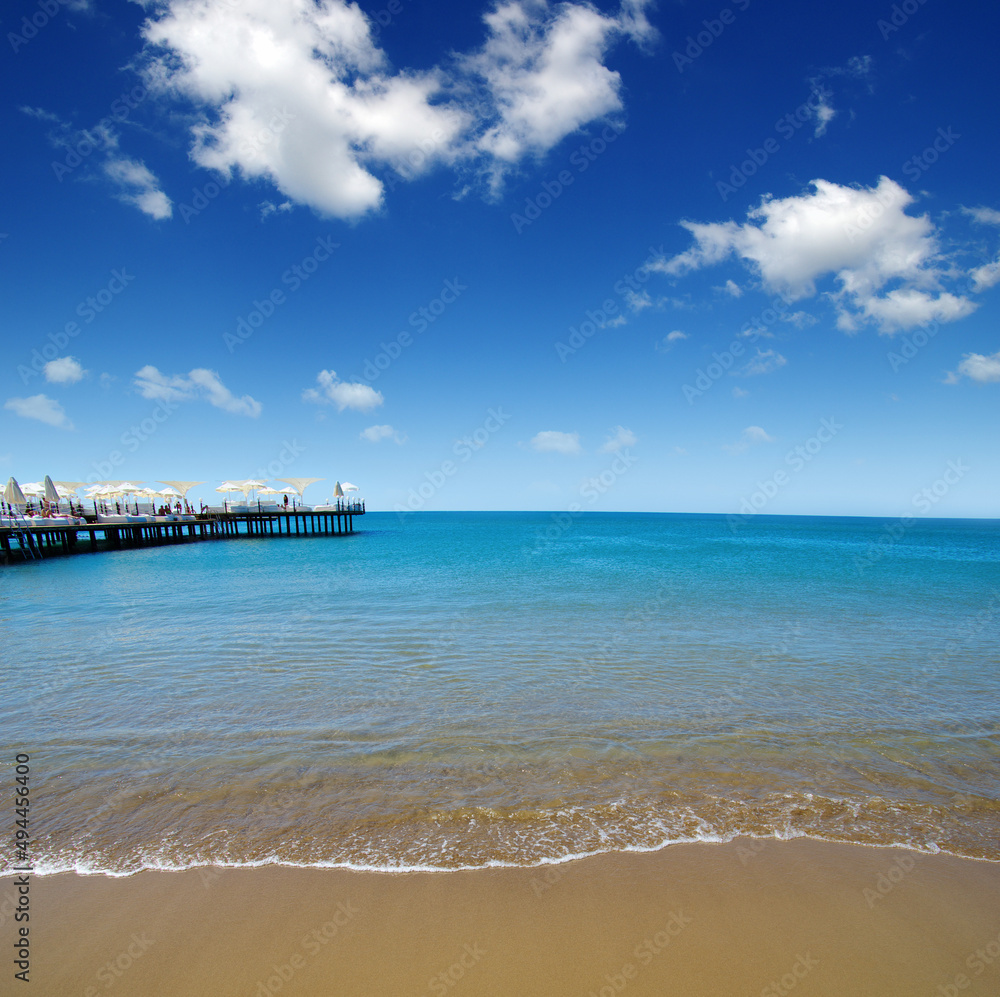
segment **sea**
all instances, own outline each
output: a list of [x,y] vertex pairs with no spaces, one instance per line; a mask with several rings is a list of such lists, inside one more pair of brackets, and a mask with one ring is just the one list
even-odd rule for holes
[[385,870],[437,869],[554,863],[600,852],[661,849],[677,842],[806,836],[1000,860],[1000,521],[609,513],[459,513],[365,514],[351,536],[242,538],[57,558],[0,568],[4,693],[0,700],[0,776],[13,794],[17,757],[30,757],[32,863],[36,873],[132,874],[141,870],[276,864]]

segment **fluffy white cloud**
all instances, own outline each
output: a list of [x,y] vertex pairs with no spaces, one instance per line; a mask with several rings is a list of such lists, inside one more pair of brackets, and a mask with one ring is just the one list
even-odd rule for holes
[[168,402],[178,402],[196,399],[204,399],[214,406],[234,414],[257,418],[262,410],[261,404],[249,395],[237,397],[225,387],[217,373],[204,368],[197,368],[184,375],[165,375],[152,365],[146,365],[134,374],[133,385],[144,398]]
[[51,383],[70,384],[80,381],[87,373],[76,358],[69,357],[57,358],[46,363],[43,368],[45,379]]
[[43,394],[39,394],[25,398],[10,398],[4,403],[4,408],[23,418],[33,419],[57,428],[70,429],[74,428],[60,403]]
[[407,437],[394,429],[391,425],[386,424],[384,425],[374,425],[365,429],[359,434],[360,438],[372,443],[377,443],[384,439],[392,439],[398,444],[406,443]]
[[569,133],[622,108],[619,75],[603,66],[603,56],[612,42],[625,37],[642,44],[656,35],[644,14],[649,0],[624,0],[617,16],[604,16],[587,3],[567,2],[552,8],[547,0],[507,0],[486,15],[487,40],[477,52],[455,57],[450,67],[417,71],[393,70],[372,34],[371,23],[356,3],[334,0],[166,0],[142,29],[147,43],[146,79],[152,88],[194,102],[202,111],[193,131],[192,157],[202,167],[272,182],[287,199],[342,218],[357,218],[381,205],[384,186],[375,173],[385,167],[408,179],[439,163],[475,162],[485,156],[494,187],[509,167],[525,156],[544,153]]
[[739,454],[758,444],[768,442],[773,442],[773,439],[762,427],[756,426],[748,426],[742,433],[739,439],[736,443],[728,445],[724,445],[723,449],[732,454]]
[[951,372],[946,379],[946,383],[958,383],[962,374],[980,383],[987,383],[1000,381],[1000,351],[991,355],[985,355],[974,353],[966,354],[958,366],[957,373]]
[[337,406],[338,411],[342,411],[346,408],[366,412],[384,403],[384,396],[369,385],[359,382],[349,382],[339,381],[334,370],[322,370],[317,376],[318,388],[308,388],[303,393],[303,400],[312,402],[333,404]]
[[373,164],[387,164],[412,175],[436,159],[451,157],[453,145],[467,123],[467,113],[439,100],[445,84],[439,71],[393,74],[371,35],[370,24],[358,6],[338,0],[243,0],[235,5],[227,0],[171,0],[162,16],[145,24],[143,33],[153,49],[146,77],[159,88],[196,101],[206,112],[194,130],[193,158],[200,165],[229,174],[236,168],[248,179],[269,178],[287,198],[342,218],[356,217],[381,205],[382,184],[368,169]]
[[1000,281],[1000,257],[996,260],[973,269],[970,273],[970,276],[973,281],[975,291],[979,292],[995,285]]
[[735,298],[738,298],[742,296],[743,292],[742,288],[731,279],[727,279],[724,289],[726,293]]
[[500,4],[484,17],[490,34],[481,51],[464,59],[464,69],[484,79],[499,119],[478,139],[477,147],[504,163],[514,163],[528,154],[542,154],[566,136],[589,122],[622,109],[620,75],[603,65],[604,54],[617,35],[625,34],[640,42],[649,41],[655,33],[645,16],[645,1],[629,0],[617,17],[606,17],[588,4],[562,3],[553,12],[546,0],[516,0]]
[[529,443],[538,452],[557,452],[565,454],[579,454],[581,450],[579,433],[569,433],[557,431],[541,431]]
[[833,275],[841,287],[832,296],[838,310],[838,325],[847,332],[873,321],[882,332],[890,333],[934,320],[948,323],[971,313],[976,306],[966,298],[941,290],[945,270],[932,223],[926,216],[914,217],[904,212],[914,197],[893,181],[883,176],[875,188],[846,187],[822,180],[812,181],[813,192],[781,199],[765,198],[759,207],[750,211],[746,224],[681,222],[694,237],[695,245],[680,255],[654,263],[651,268],[673,276],[721,262],[734,254],[758,274],[768,290],[781,294],[788,303],[817,294],[816,280]]
[[134,204],[144,213],[158,221],[172,216],[172,202],[160,188],[159,181],[145,165],[140,161],[124,157],[113,157],[104,164],[104,172],[119,188],[119,199],[126,203]]
[[786,365],[787,361],[784,356],[772,349],[764,352],[758,348],[757,355],[740,368],[739,373],[745,376],[755,376],[770,373]]
[[608,437],[600,449],[600,453],[614,453],[629,447],[635,446],[638,441],[636,435],[630,430],[620,425],[616,427],[614,434]]

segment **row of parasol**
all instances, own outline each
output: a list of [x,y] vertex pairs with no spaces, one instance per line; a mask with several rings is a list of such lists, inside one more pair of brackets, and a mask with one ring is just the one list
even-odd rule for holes
[[[47,474],[43,481],[20,484],[11,476],[3,492],[3,501],[12,508],[25,507],[32,500],[43,500],[53,507],[64,501],[134,501],[145,500],[170,504],[185,501],[190,489],[205,482],[197,481],[162,480],[155,483],[166,486],[160,489],[145,487],[143,482],[119,481],[101,481],[89,485],[85,482],[65,481],[53,481]],[[253,497],[286,495],[291,491],[301,500],[308,485],[325,480],[321,478],[287,478],[275,480],[284,484],[284,488],[272,487],[264,479],[226,480],[214,490],[221,494],[241,493],[248,502]],[[358,487],[348,482],[336,481],[333,497],[342,499],[347,493],[359,491]],[[85,487],[83,499],[76,493]]]

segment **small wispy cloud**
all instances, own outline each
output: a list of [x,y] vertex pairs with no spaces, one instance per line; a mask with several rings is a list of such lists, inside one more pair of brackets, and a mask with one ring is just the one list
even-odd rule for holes
[[305,389],[302,396],[304,401],[315,403],[336,405],[338,410],[351,409],[362,412],[366,412],[383,404],[384,398],[382,394],[363,382],[347,382],[339,380],[334,370],[321,370],[317,376],[318,388]]
[[159,181],[143,162],[127,157],[119,156],[110,158],[104,165],[104,172],[118,187],[117,197],[124,203],[132,204],[145,214],[156,220],[162,220],[172,216],[172,201],[161,189]]
[[660,352],[668,352],[676,343],[690,338],[688,334],[679,330],[673,330],[656,343],[656,349]]
[[265,219],[271,215],[279,212],[286,213],[292,210],[294,206],[291,201],[287,200],[277,205],[269,200],[265,200],[258,205],[261,212],[261,220]]
[[392,439],[396,444],[401,445],[407,441],[407,437],[396,430],[390,425],[384,424],[382,425],[374,425],[367,428],[359,434],[360,438],[371,443],[378,443],[386,439]]
[[614,453],[619,451],[636,445],[638,439],[632,431],[620,425],[616,427],[613,434],[607,437],[604,443],[600,448],[600,453]]
[[723,449],[732,454],[739,454],[758,444],[769,442],[773,442],[773,438],[761,426],[749,426],[743,430],[739,440],[732,444],[723,445]]
[[217,373],[205,368],[195,368],[185,375],[165,375],[153,365],[146,365],[134,374],[133,385],[144,398],[167,402],[179,402],[198,399],[206,400],[213,406],[234,414],[256,418],[262,411],[262,404],[248,395],[237,397],[225,386]]
[[977,223],[983,224],[1000,226],[1000,211],[986,207],[980,206],[973,208],[963,208],[962,211],[973,218]]
[[785,357],[774,350],[761,351],[758,347],[757,355],[745,364],[738,372],[743,376],[757,376],[772,372],[786,365],[787,361]]
[[530,446],[538,452],[554,452],[572,455],[582,453],[579,434],[575,432],[571,433],[550,430],[537,433],[530,441]]
[[67,416],[65,411],[59,402],[43,394],[39,394],[25,398],[10,398],[4,404],[5,409],[13,412],[19,417],[38,421],[57,428],[72,430],[74,426]]

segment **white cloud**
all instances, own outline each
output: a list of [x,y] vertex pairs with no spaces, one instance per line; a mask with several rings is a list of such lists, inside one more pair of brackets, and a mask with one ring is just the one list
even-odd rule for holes
[[738,399],[748,397],[750,393],[746,390],[736,385],[732,390],[733,397]]
[[974,353],[965,354],[963,359],[958,366],[957,373],[953,372],[948,375],[945,382],[951,384],[958,383],[961,374],[980,383],[988,383],[1000,381],[1000,351],[991,355],[985,355]]
[[265,219],[272,214],[279,212],[285,213],[292,210],[294,205],[289,201],[285,201],[278,205],[268,200],[266,200],[258,205],[261,211],[261,220]]
[[613,435],[609,436],[601,447],[599,452],[604,453],[614,453],[629,447],[635,446],[638,441],[636,435],[630,430],[620,425],[616,429]]
[[[108,117],[89,129],[79,130],[58,116],[41,108],[22,107],[21,111],[31,117],[55,125],[47,136],[53,146],[71,151],[77,157],[76,164],[80,163],[79,149],[88,149],[87,155],[96,152],[94,163],[116,187],[119,200],[136,206],[144,213],[157,220],[171,217],[173,204],[160,188],[159,181],[143,162],[123,155],[119,152],[119,138]],[[68,156],[65,163],[52,163],[60,180],[75,169]]]
[[372,443],[377,443],[384,439],[393,439],[395,443],[400,444],[406,443],[407,437],[397,431],[390,425],[374,425],[365,429],[359,434],[360,438]]
[[477,52],[456,55],[447,66],[418,71],[393,70],[371,32],[372,23],[356,3],[333,0],[165,0],[142,29],[147,43],[145,74],[151,88],[196,104],[201,114],[192,128],[192,158],[205,168],[271,181],[286,198],[338,217],[357,218],[381,206],[384,187],[376,172],[389,168],[408,180],[437,164],[482,163],[495,189],[506,170],[526,156],[544,154],[565,136],[622,108],[620,76],[602,63],[610,44],[626,37],[642,45],[656,36],[644,13],[649,0],[624,0],[617,16],[602,15],[587,2],[566,2],[552,7],[547,0],[506,0],[485,16],[487,39]]
[[974,291],[979,292],[995,285],[1000,281],[1000,257],[998,259],[974,269],[970,272],[970,276],[974,283]]
[[738,372],[743,376],[755,376],[770,373],[786,365],[787,361],[784,356],[772,349],[763,351],[758,348],[757,355],[749,360]]
[[796,328],[801,329],[816,324],[818,319],[809,313],[800,310],[790,314],[782,314],[780,317],[782,321],[790,323],[796,326]]
[[617,35],[625,34],[640,42],[650,41],[655,34],[646,17],[644,0],[627,0],[617,18],[605,16],[586,3],[560,3],[553,12],[546,0],[514,0],[499,5],[484,18],[490,34],[482,50],[464,60],[465,69],[483,78],[499,118],[478,140],[477,146],[502,163],[512,164],[529,154],[541,154],[589,122],[621,110],[620,75],[602,64],[605,52]]
[[728,445],[724,445],[723,449],[732,454],[739,454],[756,445],[767,442],[773,442],[774,438],[767,434],[765,430],[758,426],[748,426],[742,433],[739,439],[736,443]]
[[728,279],[724,287],[725,292],[735,298],[738,298],[742,296],[743,292],[742,288],[731,279]]
[[160,17],[147,22],[142,32],[151,46],[146,78],[161,90],[192,100],[206,110],[194,129],[193,159],[200,165],[230,175],[235,168],[247,179],[269,179],[287,198],[341,218],[357,217],[380,206],[384,187],[369,169],[374,164],[389,165],[412,176],[440,158],[451,158],[455,142],[468,123],[468,112],[440,101],[446,82],[439,71],[393,74],[371,35],[370,23],[357,5],[337,0],[245,0],[235,5],[227,0],[171,0]]
[[660,341],[656,345],[656,349],[661,352],[668,352],[676,342],[682,341],[690,338],[688,334],[679,330],[674,330],[669,333]]
[[838,326],[848,332],[867,322],[875,323],[884,334],[931,321],[952,321],[970,314],[977,306],[966,298],[943,291],[940,284],[945,274],[934,227],[926,216],[914,217],[904,212],[914,197],[893,181],[883,176],[875,188],[845,187],[823,180],[812,181],[813,192],[781,199],[766,197],[758,208],[749,211],[746,224],[681,222],[695,238],[695,245],[677,256],[654,263],[652,268],[673,276],[719,263],[734,254],[761,278],[767,290],[783,295],[788,303],[817,294],[816,280],[833,275],[841,288],[831,296],[838,310]]
[[119,199],[126,203],[134,204],[144,213],[159,221],[172,216],[172,202],[160,188],[159,181],[141,161],[124,157],[113,157],[104,164],[104,173],[120,187]]
[[70,429],[74,428],[60,403],[43,394],[39,394],[25,398],[10,398],[4,403],[4,408],[23,418],[36,420],[57,428]]
[[334,370],[321,370],[317,376],[319,387],[306,389],[303,393],[303,400],[311,402],[336,404],[338,411],[349,409],[366,412],[383,404],[384,398],[382,394],[363,382],[344,382],[339,380]]
[[46,363],[43,368],[45,379],[51,383],[70,384],[80,381],[87,373],[76,358],[69,357],[57,358]]
[[817,90],[814,94],[814,102],[813,106],[817,124],[814,131],[814,137],[820,137],[825,134],[828,124],[835,116],[837,112],[829,102],[830,95],[828,91]]
[[557,431],[541,431],[529,443],[538,452],[557,452],[567,454],[577,454],[581,452],[579,433],[568,433]]
[[971,217],[977,222],[981,224],[996,225],[1000,226],[1000,211],[990,208],[981,206],[974,208],[962,208],[963,212]]
[[237,398],[223,384],[218,374],[205,368],[195,368],[186,375],[164,375],[153,365],[146,365],[135,373],[133,385],[144,398],[167,402],[178,402],[201,398],[229,413],[257,418],[262,410],[262,405],[248,394]]
[[639,292],[629,289],[625,293],[625,301],[628,308],[633,312],[638,313],[652,306],[653,303],[648,292],[644,290]]
[[40,107],[34,107],[23,105],[18,109],[30,117],[43,121],[61,125],[63,121],[59,116]]

